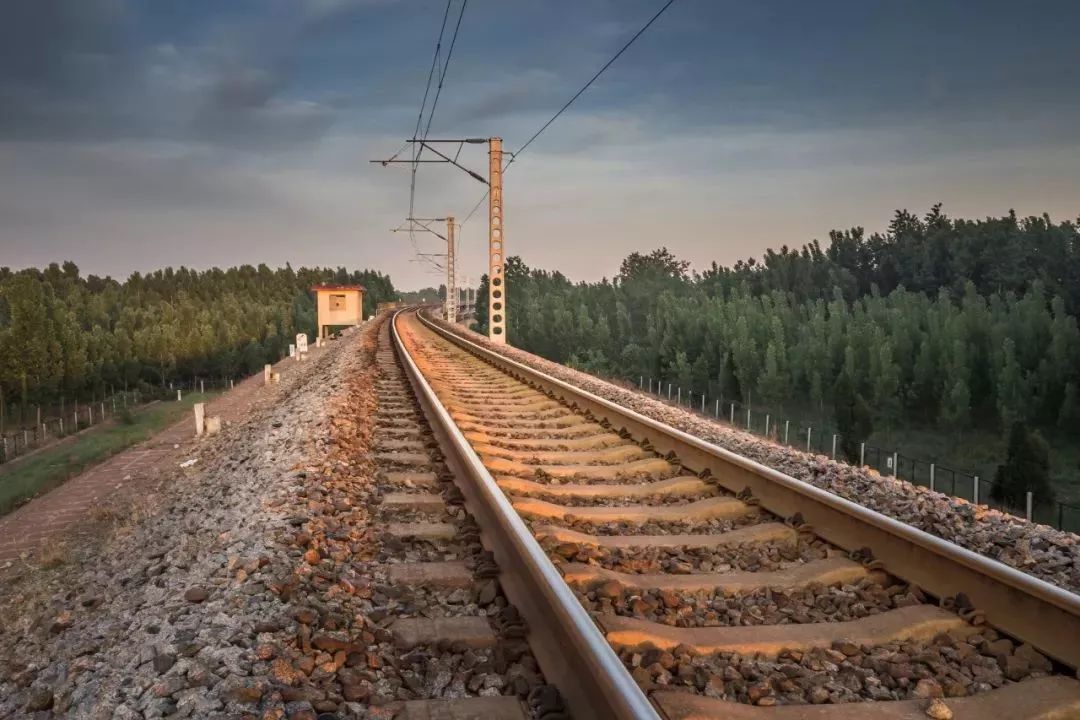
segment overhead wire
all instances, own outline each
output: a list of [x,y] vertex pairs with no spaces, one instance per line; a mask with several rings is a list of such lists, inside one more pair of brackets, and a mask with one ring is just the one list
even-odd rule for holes
[[[442,43],[453,0],[448,0],[445,11],[421,107],[412,139],[413,152],[411,169],[409,217],[415,217],[416,180],[419,155],[424,147],[415,140],[427,140],[433,120],[453,55],[468,0],[462,0],[457,19],[446,55],[445,60],[440,63]],[[429,109],[426,124],[423,120],[424,112],[427,107],[427,99],[430,93],[432,80],[436,75],[435,71],[438,66],[439,71],[435,94]],[[410,222],[409,236],[417,257],[423,257],[416,242],[413,224]],[[434,266],[438,266],[429,258],[423,258]],[[424,125],[423,136],[420,135],[420,125]]]
[[[503,173],[507,172],[509,168],[520,155],[530,145],[559,117],[650,27],[654,24],[656,20],[674,4],[675,0],[668,0],[621,48],[620,48],[588,81],[512,155],[510,159],[503,167]],[[485,193],[461,223],[462,227],[472,217],[487,198],[489,192]]]
[[[447,0],[445,11],[436,43],[420,110],[419,110],[411,145],[412,161],[410,168],[410,193],[408,214],[410,218],[415,216],[416,179],[418,168],[417,162],[421,147],[415,142],[419,136],[427,103],[440,54],[443,39],[453,0]],[[419,254],[419,248],[416,243],[415,234],[410,223],[409,238],[415,252]]]

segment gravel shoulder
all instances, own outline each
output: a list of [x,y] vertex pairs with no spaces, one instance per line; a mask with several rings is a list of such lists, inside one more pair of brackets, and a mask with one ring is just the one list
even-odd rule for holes
[[[362,635],[363,616],[344,616],[334,598],[363,594],[364,582],[344,559],[371,541],[364,506],[350,501],[349,488],[367,483],[365,451],[374,404],[371,382],[377,326],[373,322],[333,343],[300,372],[291,373],[241,419],[198,445],[197,464],[165,473],[141,495],[95,509],[92,518],[64,543],[43,554],[38,565],[19,564],[5,572],[0,592],[0,717],[116,719],[177,717],[316,718],[316,707],[357,718],[365,710],[344,698],[341,674],[348,656],[336,645],[339,632]],[[332,479],[347,479],[336,496],[318,489]],[[317,529],[308,523],[315,515],[327,518]],[[331,553],[338,561],[320,564]]]
[[490,344],[485,337],[463,327],[438,321],[440,325],[491,350],[583,388],[595,394],[825,490],[1032,575],[1074,593],[1080,593],[1080,537],[994,510],[899,480],[774,443],[655,400],[639,391],[628,389],[509,346]]

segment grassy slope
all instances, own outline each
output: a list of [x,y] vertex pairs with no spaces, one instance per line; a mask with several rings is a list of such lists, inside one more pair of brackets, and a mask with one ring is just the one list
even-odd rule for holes
[[182,402],[164,401],[134,415],[132,423],[114,422],[87,431],[73,441],[46,449],[6,470],[0,468],[0,514],[7,513],[27,498],[62,484],[65,480],[123,450],[145,440],[190,413],[193,403],[209,400],[215,393],[186,395]]

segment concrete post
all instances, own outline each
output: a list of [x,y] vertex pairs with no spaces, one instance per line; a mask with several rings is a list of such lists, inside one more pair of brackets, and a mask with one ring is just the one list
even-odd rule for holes
[[935,491],[935,464],[931,462],[930,466],[929,477],[929,487],[931,491]]
[[894,478],[898,477],[898,453],[894,451],[893,456],[892,468],[893,472],[892,474]]
[[811,436],[812,428],[808,426],[807,435],[807,452],[809,453],[811,450]]
[[789,444],[789,432],[790,420],[785,420],[784,439],[784,444]]
[[503,198],[503,155],[501,138],[493,137],[489,139],[489,273],[489,292],[488,335],[489,341],[498,344],[506,344],[506,331],[507,303],[504,269],[504,260],[506,256],[504,229]]
[[832,439],[832,451],[831,455],[833,460],[837,459],[836,458],[837,438],[837,434],[833,434]]
[[177,402],[182,401],[182,390],[178,388],[177,391]]
[[716,399],[715,404],[714,417],[718,417],[719,415],[720,399]]
[[974,476],[973,491],[973,503],[978,505],[980,501],[980,483],[978,475]]
[[203,403],[195,403],[193,406],[195,425],[195,432],[197,438],[204,434],[205,404]]
[[705,412],[705,406],[706,398],[704,392],[701,399],[701,413],[704,414]]
[[643,376],[639,376],[639,390],[643,389],[644,384],[644,380]]
[[678,388],[677,389],[677,404],[681,406],[681,387],[680,387]]
[[865,467],[865,442],[860,442],[860,467]]
[[735,407],[734,403],[732,403],[730,409],[730,424],[734,426],[735,420]]
[[269,363],[264,366],[263,377],[264,381],[264,385],[270,384],[272,367]]
[[295,343],[291,343],[290,345],[289,343],[289,357],[293,359],[296,355],[296,347]]
[[220,433],[221,421],[220,416],[213,416],[206,419],[206,433],[209,437]]
[[100,407],[101,417],[103,421],[105,418],[105,407],[104,402],[101,402]]
[[1032,491],[1026,491],[1026,509],[1025,516],[1027,521],[1030,522],[1032,521],[1033,509],[1033,495]]
[[94,423],[93,414],[93,409],[92,405],[87,405],[88,417],[88,422],[91,427]]
[[205,394],[205,389],[204,380],[200,379],[200,394]]
[[667,397],[669,401],[671,400],[672,388],[672,383],[668,382],[668,388]]
[[447,321],[452,324],[457,323],[458,294],[456,282],[456,262],[455,219],[452,215],[446,218],[447,224],[447,290],[445,308],[445,313]]
[[751,410],[748,406],[747,411],[747,417],[746,426],[749,431],[751,428]]
[[765,435],[767,438],[769,434],[770,420],[770,414],[766,413],[765,426]]

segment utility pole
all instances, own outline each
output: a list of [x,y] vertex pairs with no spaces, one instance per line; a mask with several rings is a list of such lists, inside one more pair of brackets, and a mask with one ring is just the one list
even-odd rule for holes
[[445,311],[445,316],[448,323],[456,324],[458,302],[457,297],[455,262],[455,246],[454,217],[449,215],[446,219],[447,225],[447,289]]
[[506,344],[506,317],[507,313],[505,293],[504,262],[504,236],[502,182],[502,139],[493,137],[489,141],[489,294],[488,331],[489,341],[498,344]]
[[[501,137],[486,138],[474,138],[446,140],[414,139],[405,141],[410,144],[420,144],[420,150],[413,159],[397,159],[396,155],[386,160],[371,160],[384,166],[392,164],[443,163],[453,165],[488,187],[489,209],[489,249],[488,340],[496,344],[506,344],[506,328],[507,306],[505,274],[505,248],[502,175],[504,169]],[[465,144],[483,144],[489,144],[489,175],[487,179],[460,164],[458,160]],[[457,150],[452,156],[437,149],[437,144],[457,144]],[[425,149],[438,159],[421,159]],[[409,218],[411,231],[420,220]],[[454,262],[448,252],[448,266],[453,266]],[[422,229],[433,232],[421,224]],[[448,236],[453,237],[452,227]],[[448,298],[450,288],[448,282]]]
[[[447,278],[446,283],[446,296],[444,302],[444,316],[449,323],[456,323],[457,310],[455,220],[452,215],[445,218],[407,218],[410,227],[393,228],[391,232],[413,232],[418,228],[423,231],[430,233],[447,242],[446,263]],[[447,232],[445,236],[432,229],[428,223],[444,221],[447,223]],[[422,257],[444,257],[441,253],[434,254],[418,253]]]

